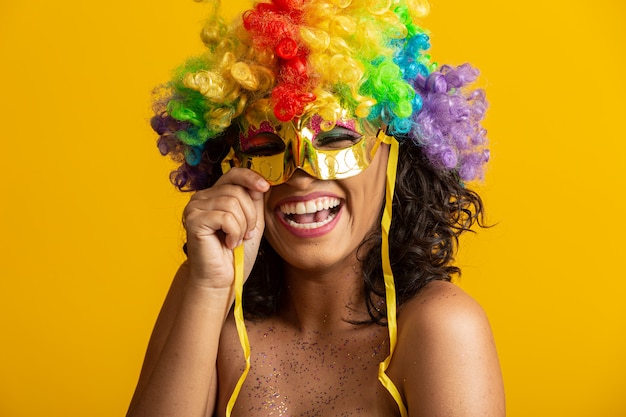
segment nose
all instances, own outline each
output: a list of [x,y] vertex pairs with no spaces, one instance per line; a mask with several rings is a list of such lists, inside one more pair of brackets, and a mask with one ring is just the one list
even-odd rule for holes
[[299,132],[295,132],[295,134],[291,144],[292,148],[292,163],[294,168],[299,169],[305,166],[309,159],[309,151],[306,140],[304,140]]
[[304,190],[308,188],[316,179],[316,178],[310,175],[306,172],[300,168],[297,168],[290,177],[285,183],[291,186],[296,189],[300,190]]

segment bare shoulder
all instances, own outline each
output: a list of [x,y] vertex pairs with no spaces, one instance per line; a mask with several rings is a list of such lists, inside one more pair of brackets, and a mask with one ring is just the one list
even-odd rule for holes
[[398,341],[389,370],[390,377],[397,382],[408,407],[410,416],[465,416],[499,417],[505,415],[504,398],[501,373],[493,336],[487,316],[478,302],[456,285],[446,282],[436,281],[430,283],[415,297],[403,305],[398,315]]
[[421,331],[440,331],[455,330],[453,334],[458,335],[457,330],[464,330],[469,331],[478,326],[488,326],[487,316],[479,303],[459,287],[453,283],[442,281],[433,281],[412,299],[405,303],[399,312],[399,317],[404,329],[408,330],[407,336],[415,336]]

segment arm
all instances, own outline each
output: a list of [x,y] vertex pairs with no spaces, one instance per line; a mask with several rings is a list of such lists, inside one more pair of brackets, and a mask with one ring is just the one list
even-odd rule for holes
[[146,354],[137,387],[127,415],[129,416],[154,415],[211,415],[214,405],[216,389],[215,372],[215,359],[217,355],[217,344],[224,318],[228,311],[232,299],[230,291],[212,292],[189,283],[189,266],[185,262],[178,271],[166,298],[154,328]]
[[489,323],[481,307],[468,295],[455,285],[444,282],[433,282],[426,287],[423,292],[404,306],[399,317],[398,347],[392,361],[394,380],[401,381],[399,388],[402,393],[411,417],[501,417],[505,415],[504,389],[496,349]]
[[188,260],[178,271],[167,296],[152,334],[137,387],[128,412],[127,417],[146,416],[154,417],[163,416],[211,416],[214,412],[217,387],[216,362],[219,339],[223,324],[234,298],[233,282],[234,276],[232,249],[245,239],[246,267],[246,277],[251,269],[264,227],[263,214],[263,194],[269,187],[258,175],[249,170],[234,169],[221,178],[213,188],[196,193],[185,210],[184,214],[188,245]]

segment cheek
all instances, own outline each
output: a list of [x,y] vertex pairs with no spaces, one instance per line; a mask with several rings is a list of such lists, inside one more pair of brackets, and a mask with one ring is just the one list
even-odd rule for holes
[[264,216],[265,224],[265,225],[267,229],[268,222],[272,223],[274,215],[273,214],[273,210],[271,209],[269,201],[271,196],[272,191],[272,187],[270,187],[269,191],[264,194],[264,205],[263,203],[264,212],[262,213],[256,213]]
[[355,210],[355,214],[359,213],[365,222],[369,223],[368,226],[374,227],[373,223],[379,221],[379,214],[384,203],[385,195],[386,169],[388,158],[388,149],[386,145],[379,149],[374,159],[368,168],[360,174],[344,181],[353,180],[353,183],[346,184],[346,189],[353,192],[348,191],[349,195],[353,195],[353,202],[352,209]]
[[281,240],[278,234],[278,230],[281,226],[276,218],[274,211],[270,206],[270,203],[269,203],[273,187],[271,187],[269,191],[265,193],[264,198],[264,212],[263,214],[265,223],[264,236],[272,247],[276,248],[276,244],[280,244]]

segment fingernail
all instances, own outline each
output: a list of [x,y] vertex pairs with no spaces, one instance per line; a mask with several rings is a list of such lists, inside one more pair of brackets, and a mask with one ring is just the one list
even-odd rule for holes
[[270,185],[269,184],[266,180],[263,179],[259,179],[257,183],[260,188],[265,190],[269,189]]
[[245,239],[252,239],[256,234],[256,230],[254,229],[252,230],[247,232],[245,236]]

